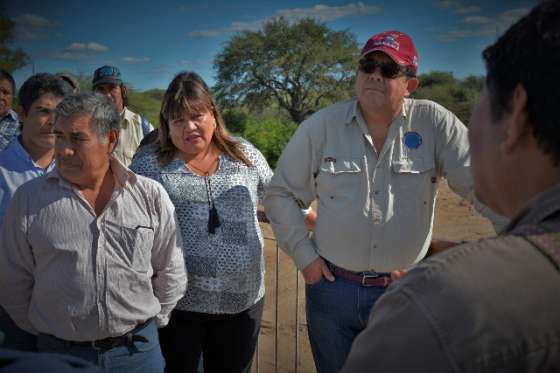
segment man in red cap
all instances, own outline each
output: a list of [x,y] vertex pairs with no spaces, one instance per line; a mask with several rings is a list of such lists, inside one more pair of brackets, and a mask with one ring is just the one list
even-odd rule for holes
[[475,192],[481,201],[512,220],[499,236],[455,247],[425,260],[389,288],[373,309],[367,328],[356,338],[342,373],[382,372],[560,372],[560,132],[560,114],[558,110],[560,77],[556,71],[560,62],[560,2],[556,0],[542,1],[528,14],[515,23],[493,44],[483,51],[487,74],[478,105],[473,109],[469,131]]
[[[363,48],[356,68],[355,99],[339,103],[318,112],[302,123],[282,154],[266,194],[264,204],[279,244],[292,258],[306,280],[306,312],[311,346],[318,373],[337,372],[342,368],[355,336],[365,328],[371,308],[391,282],[391,278],[414,266],[425,257],[431,244],[442,243],[431,239],[434,208],[439,179],[445,177],[453,191],[474,202],[471,174],[467,129],[454,114],[432,101],[409,99],[409,95],[417,89],[418,56],[410,36],[398,31],[387,31],[371,37]],[[306,208],[316,198],[318,207],[314,236],[309,237],[299,208]]]

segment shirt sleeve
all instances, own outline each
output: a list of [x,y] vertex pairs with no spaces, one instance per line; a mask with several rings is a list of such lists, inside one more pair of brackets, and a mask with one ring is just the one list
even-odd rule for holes
[[387,293],[377,302],[372,311],[367,327],[355,340],[341,373],[378,372],[435,372],[454,371],[452,367],[440,340],[424,310],[406,293],[401,291]]
[[141,116],[141,120],[143,135],[145,136],[154,130],[154,128],[153,126],[145,117]]
[[262,203],[264,196],[265,188],[268,186],[273,174],[271,169],[267,161],[261,152],[257,148],[252,145],[248,145],[248,150],[251,154],[250,155],[250,159],[256,169],[258,177],[258,181],[257,190],[259,203]]
[[507,223],[507,219],[497,214],[485,205],[480,202],[475,196],[474,191],[473,180],[470,167],[470,149],[468,137],[468,129],[454,114],[447,110],[440,107],[440,111],[436,111],[436,157],[439,171],[442,176],[446,178],[451,189],[456,193],[471,203],[480,214],[490,220],[497,231],[501,230]]
[[0,230],[0,304],[19,327],[32,334],[38,334],[28,318],[28,314],[34,282],[33,274],[35,265],[33,254],[27,238],[28,219],[25,213],[26,199],[21,190],[14,195],[8,206],[8,209]]
[[166,326],[169,320],[169,315],[178,301],[184,296],[187,285],[187,277],[184,259],[182,253],[182,240],[172,202],[164,188],[158,185],[158,192],[159,198],[155,198],[156,205],[160,210],[160,214],[159,225],[154,235],[154,243],[152,251],[152,265],[154,272],[152,283],[155,295],[158,299],[161,305],[161,311],[156,317],[156,323],[158,327]]
[[315,182],[315,175],[318,165],[311,129],[313,117],[301,124],[296,132],[285,148],[278,162],[275,172],[265,193],[264,206],[279,245],[294,261],[297,268],[302,270],[319,256],[306,228],[304,222],[304,218],[301,208],[307,208],[316,197]]

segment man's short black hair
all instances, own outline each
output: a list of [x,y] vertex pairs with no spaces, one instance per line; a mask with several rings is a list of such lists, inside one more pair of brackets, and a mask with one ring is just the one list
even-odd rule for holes
[[15,81],[11,74],[7,71],[2,69],[0,69],[0,80],[5,80],[9,81],[12,87],[12,94],[15,94]]
[[511,109],[510,105],[514,91],[517,85],[521,85],[527,93],[527,105],[528,115],[533,134],[537,141],[539,146],[546,154],[550,154],[555,165],[560,165],[560,111],[558,107],[560,103],[560,75],[559,71],[560,63],[560,1],[554,0],[546,0],[537,5],[531,12],[516,23],[494,44],[483,50],[483,57],[486,63],[487,75],[486,81],[489,94],[493,121],[499,121],[503,114]]
[[38,98],[47,93],[53,94],[54,96],[61,97],[72,94],[72,91],[69,85],[61,78],[55,75],[47,73],[39,73],[32,76],[25,81],[21,87],[18,94],[18,104],[21,105],[25,113],[28,113],[30,107]]

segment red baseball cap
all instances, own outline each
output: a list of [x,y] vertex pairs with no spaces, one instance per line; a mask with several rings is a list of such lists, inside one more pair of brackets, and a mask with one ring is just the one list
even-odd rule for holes
[[362,49],[360,57],[361,58],[375,51],[380,51],[388,55],[393,61],[402,66],[412,66],[416,72],[418,65],[418,57],[416,49],[410,37],[406,34],[395,30],[387,31],[372,36],[366,43]]

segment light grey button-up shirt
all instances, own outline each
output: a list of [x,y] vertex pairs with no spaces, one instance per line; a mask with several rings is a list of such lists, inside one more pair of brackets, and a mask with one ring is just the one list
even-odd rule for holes
[[181,239],[176,227],[173,205],[164,189],[157,182],[134,174],[113,158],[110,165],[117,184],[110,200],[99,217],[77,188],[68,183],[54,170],[21,186],[10,203],[0,234],[0,303],[18,325],[29,332],[50,334],[66,340],[87,341],[122,335],[149,318],[155,317],[159,327],[167,324],[169,314],[186,289],[186,272],[180,248]]
[[[467,134],[467,129],[454,114],[432,101],[405,99],[401,113],[391,124],[383,148],[376,150],[356,100],[341,102],[318,112],[302,123],[284,150],[266,193],[264,204],[280,246],[293,258],[298,268],[303,269],[320,255],[338,266],[355,271],[371,270],[381,272],[411,267],[425,256],[431,240],[435,201],[439,178],[446,177],[452,190],[474,202]],[[314,235],[310,238],[304,225],[297,199],[306,206],[317,199],[317,220]]]

